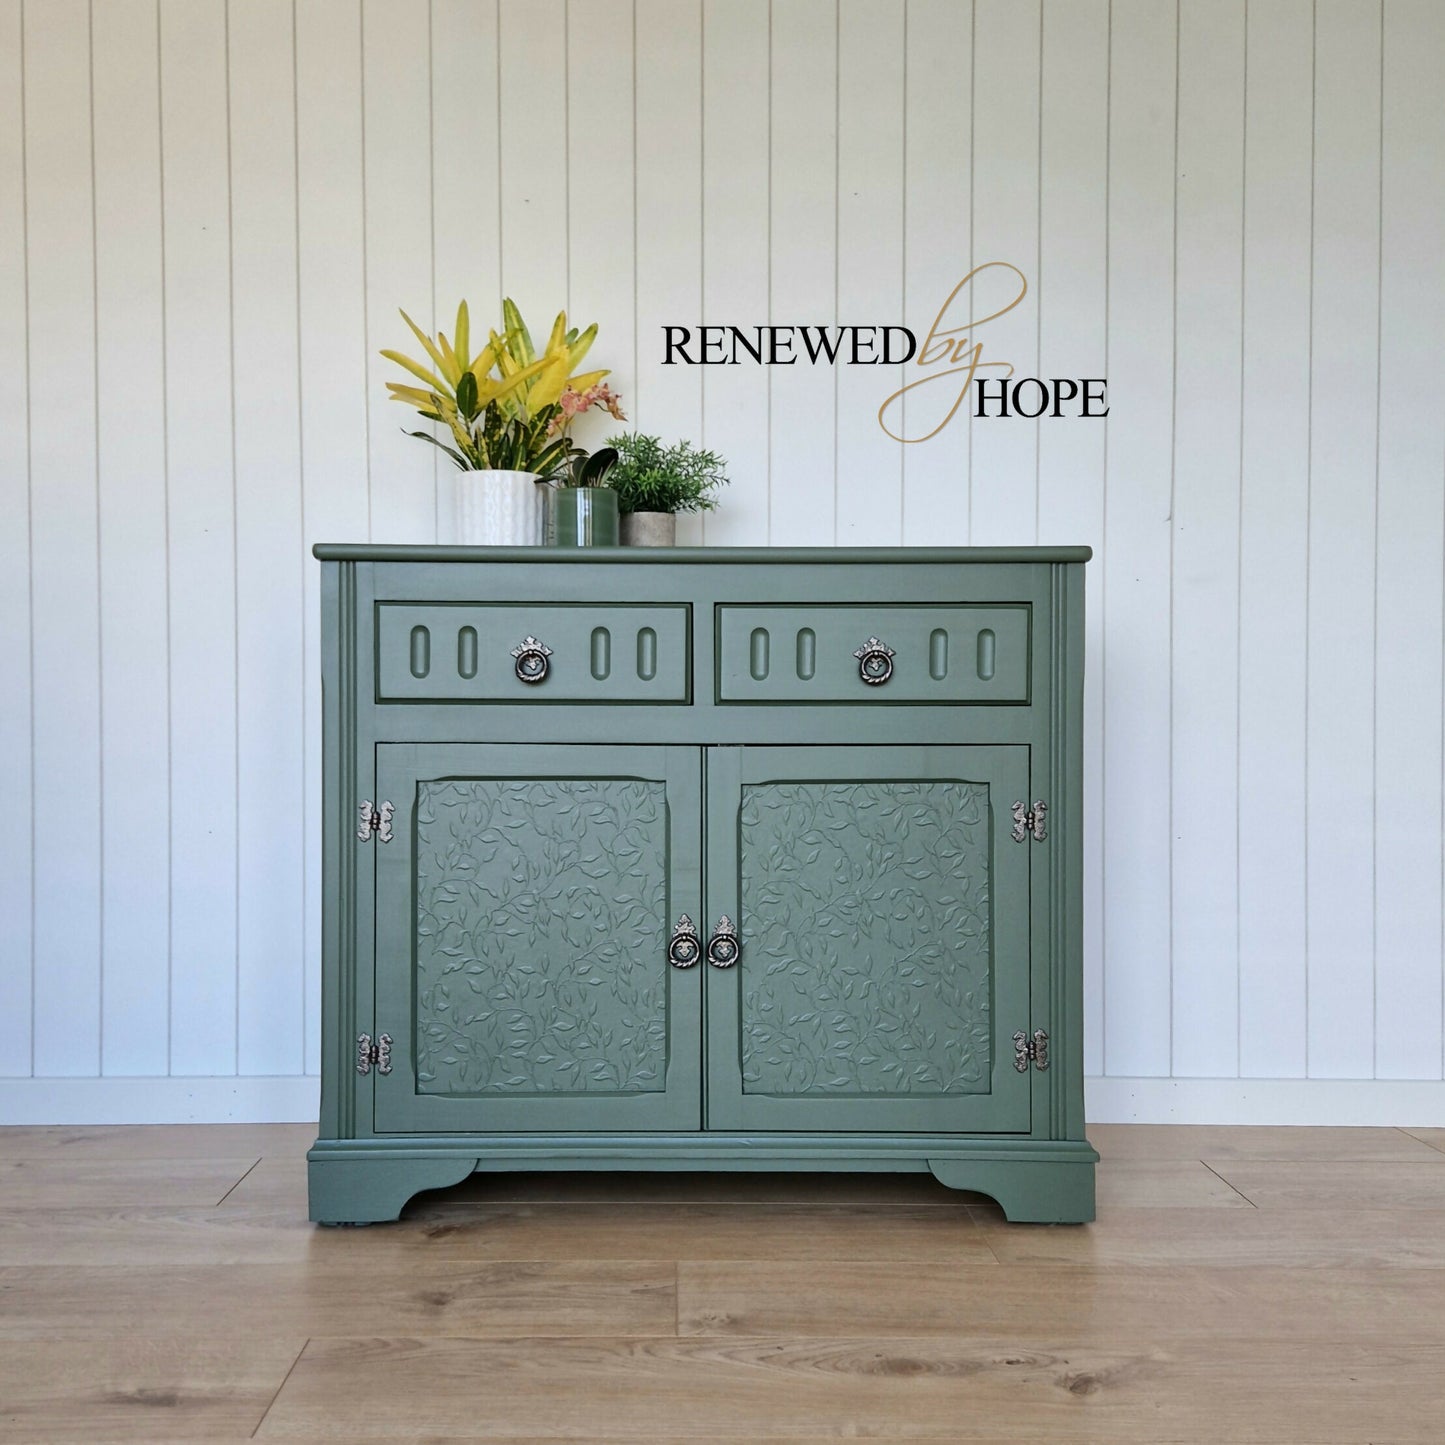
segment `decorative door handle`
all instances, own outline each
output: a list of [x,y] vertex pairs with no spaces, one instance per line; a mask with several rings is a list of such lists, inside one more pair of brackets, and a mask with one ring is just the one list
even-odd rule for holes
[[707,945],[707,960],[713,966],[719,968],[730,968],[738,962],[740,955],[740,945],[735,926],[729,916],[724,914],[719,919],[714,932]]
[[861,681],[870,686],[880,686],[887,683],[893,674],[893,660],[896,651],[873,636],[852,654],[859,660],[859,673]]
[[530,634],[512,650],[510,655],[515,659],[515,674],[522,683],[537,684],[543,682],[548,675],[552,650]]
[[696,928],[689,916],[684,913],[679,918],[676,928],[667,946],[667,960],[673,966],[680,969],[686,969],[696,965],[701,956],[701,947]]

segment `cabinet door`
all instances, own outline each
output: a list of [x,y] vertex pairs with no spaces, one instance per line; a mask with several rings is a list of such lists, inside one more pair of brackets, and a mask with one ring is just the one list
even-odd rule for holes
[[377,796],[395,805],[392,842],[376,844],[376,1031],[392,1034],[391,1073],[373,1072],[377,1131],[571,1131],[700,1128],[701,971],[673,969],[666,960],[672,920],[700,910],[700,754],[696,748],[454,745],[380,745],[377,750]]
[[1026,1132],[1030,1126],[1029,1076],[1015,1070],[1012,1034],[1029,1028],[1029,845],[1012,842],[1010,803],[1027,795],[1028,749],[1022,746],[718,747],[708,753],[707,922],[727,913],[736,924],[741,953],[734,967],[707,969],[708,1062],[707,1127],[717,1129]]

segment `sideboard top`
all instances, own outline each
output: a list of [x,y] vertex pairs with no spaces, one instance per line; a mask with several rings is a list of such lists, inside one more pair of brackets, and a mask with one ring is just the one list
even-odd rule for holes
[[787,562],[796,564],[848,562],[891,563],[1034,563],[1087,562],[1093,554],[1090,546],[932,547],[849,548],[845,547],[550,547],[515,546],[492,547],[408,544],[316,543],[311,550],[322,561],[502,563],[704,563],[717,564]]

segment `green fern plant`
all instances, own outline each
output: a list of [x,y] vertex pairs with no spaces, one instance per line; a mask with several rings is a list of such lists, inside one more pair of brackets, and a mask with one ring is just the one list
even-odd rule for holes
[[617,494],[620,513],[627,514],[639,512],[693,512],[714,510],[718,504],[713,492],[728,481],[723,459],[711,451],[694,448],[686,439],[665,447],[659,437],[634,433],[610,438],[608,445],[616,451],[618,458],[607,476],[607,483]]

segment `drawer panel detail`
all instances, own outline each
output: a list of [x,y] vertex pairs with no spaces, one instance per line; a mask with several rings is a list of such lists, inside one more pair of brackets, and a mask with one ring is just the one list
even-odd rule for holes
[[719,703],[1028,703],[1032,614],[1028,603],[767,606],[722,604],[716,608],[717,656],[716,696]]
[[689,701],[690,608],[687,604],[535,605],[381,603],[377,605],[377,696],[383,702],[461,701],[518,703],[640,701],[683,703]]

